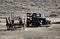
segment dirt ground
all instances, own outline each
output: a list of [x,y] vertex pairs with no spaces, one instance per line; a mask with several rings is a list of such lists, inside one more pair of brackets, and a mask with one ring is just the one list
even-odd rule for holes
[[53,24],[49,27],[41,27],[29,28],[26,27],[24,31],[23,29],[21,30],[10,31],[6,31],[6,26],[2,25],[4,26],[0,25],[0,39],[60,39],[60,24]]

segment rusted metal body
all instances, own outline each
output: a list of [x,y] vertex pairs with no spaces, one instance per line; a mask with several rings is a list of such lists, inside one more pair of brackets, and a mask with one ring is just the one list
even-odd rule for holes
[[37,13],[27,13],[27,24],[28,28],[30,26],[36,27],[41,26],[45,26],[47,25],[50,26],[48,25],[52,23],[48,20],[46,18],[44,15],[45,14]]

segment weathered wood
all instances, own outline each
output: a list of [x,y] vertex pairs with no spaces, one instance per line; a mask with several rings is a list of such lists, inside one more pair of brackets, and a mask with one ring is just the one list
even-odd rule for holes
[[[11,20],[9,16],[7,19],[6,17],[6,22],[7,30],[15,30],[17,28],[14,26],[22,27],[23,27],[24,30],[24,24],[22,24],[22,21],[20,17],[19,17],[18,21],[20,22],[16,23],[13,22],[17,20],[13,19]],[[9,18],[9,19],[8,20],[8,18]],[[21,25],[22,25],[23,26],[21,26]]]

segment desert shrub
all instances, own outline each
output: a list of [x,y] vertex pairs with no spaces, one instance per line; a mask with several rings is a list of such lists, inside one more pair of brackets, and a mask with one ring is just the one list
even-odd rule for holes
[[50,14],[49,17],[57,17],[59,15],[55,14]]

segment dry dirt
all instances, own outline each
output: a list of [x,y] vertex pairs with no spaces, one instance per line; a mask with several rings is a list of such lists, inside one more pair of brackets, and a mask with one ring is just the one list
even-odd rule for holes
[[6,30],[6,26],[5,25],[1,26],[3,25],[0,25],[0,39],[60,39],[60,24],[53,24],[49,27],[41,27],[29,28],[26,27],[25,30],[21,30],[9,31],[3,31]]
[[[33,27],[35,28],[29,27],[31,28],[26,27],[24,31],[23,29],[19,30],[20,29],[13,31],[6,31],[6,27],[5,24],[6,24],[5,21],[6,23],[5,19],[0,19],[0,20],[2,23],[0,23],[0,39],[60,39],[60,24],[53,24],[49,27]],[[52,21],[50,22],[53,22],[60,21],[60,20],[57,19],[60,19],[60,18],[50,18],[48,19]],[[3,22],[4,22],[4,23],[3,23]]]
[[[10,13],[15,14],[15,16],[18,15],[20,16],[21,15],[25,17],[26,16],[19,13],[24,13],[22,14],[29,12],[43,13],[46,15],[48,15],[48,16],[52,14],[56,14],[56,15],[60,16],[60,0],[0,0],[0,17],[6,18],[4,17],[9,16],[10,16]],[[49,27],[43,27],[31,28],[27,28],[24,30],[8,31],[6,31],[6,27],[3,23],[0,23],[0,39],[60,39],[60,24],[53,24]],[[55,20],[54,18],[53,18],[50,20],[54,21],[58,20],[59,22],[60,20],[58,19]],[[53,19],[54,20],[52,20],[52,19]],[[1,19],[0,21],[1,22]]]

